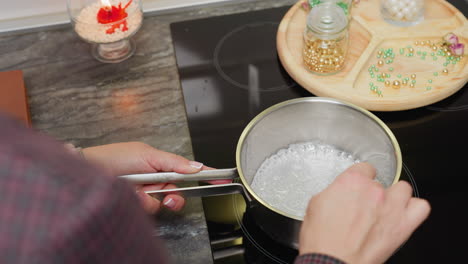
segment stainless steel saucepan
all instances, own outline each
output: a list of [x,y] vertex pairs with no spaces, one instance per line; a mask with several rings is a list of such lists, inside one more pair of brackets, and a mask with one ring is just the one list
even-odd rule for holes
[[194,174],[160,173],[126,175],[122,177],[132,182],[140,184],[148,184],[158,182],[191,181],[240,178],[241,183],[201,186],[147,192],[154,194],[165,194],[175,192],[188,196],[208,196],[238,193],[242,193],[247,201],[247,207],[256,223],[266,233],[280,243],[297,248],[298,244],[298,235],[302,217],[287,213],[272,206],[250,187],[257,170],[265,159],[291,144],[318,140],[336,147],[353,155],[361,160],[372,164],[377,170],[377,180],[387,187],[398,181],[402,167],[402,160],[401,153],[397,140],[388,127],[372,113],[357,106],[330,98],[308,97],[286,101],[270,107],[259,114],[245,128],[239,139],[236,152],[236,168],[204,171]]

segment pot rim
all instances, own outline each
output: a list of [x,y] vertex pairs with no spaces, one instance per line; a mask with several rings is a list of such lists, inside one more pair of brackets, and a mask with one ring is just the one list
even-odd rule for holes
[[395,177],[392,185],[398,182],[401,174],[402,166],[402,156],[400,147],[396,138],[388,126],[376,116],[369,111],[356,105],[336,99],[324,97],[303,97],[289,100],[276,104],[268,108],[263,111],[250,121],[248,125],[244,129],[241,135],[236,148],[236,164],[238,173],[242,183],[249,193],[252,196],[261,204],[274,212],[284,216],[290,218],[303,222],[303,218],[282,211],[273,207],[256,194],[248,183],[243,173],[241,165],[241,149],[247,136],[256,124],[269,114],[285,106],[305,102],[322,102],[342,105],[358,111],[367,116],[377,123],[381,127],[392,142],[395,152],[397,164]]

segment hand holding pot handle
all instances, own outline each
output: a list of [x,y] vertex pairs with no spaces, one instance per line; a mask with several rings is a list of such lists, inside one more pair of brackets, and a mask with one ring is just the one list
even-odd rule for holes
[[373,180],[376,173],[373,167],[365,163],[360,163],[351,167],[340,175],[328,188],[310,200],[300,235],[299,251],[301,255],[309,253],[319,253],[331,255],[348,263],[384,263],[402,243],[406,241],[414,231],[427,217],[430,211],[430,204],[425,200],[412,197],[412,188],[407,182],[401,181],[385,190],[379,183]]

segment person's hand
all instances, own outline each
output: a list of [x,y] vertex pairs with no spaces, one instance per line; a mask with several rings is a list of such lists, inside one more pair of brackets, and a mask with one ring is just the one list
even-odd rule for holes
[[[140,142],[127,142],[125,143],[118,143],[87,148],[82,150],[85,159],[107,170],[110,174],[115,176],[129,174],[161,172],[196,173],[203,169],[211,169],[196,161],[191,161],[181,156],[159,150]],[[183,196],[175,194],[166,195],[162,202],[145,193],[145,191],[176,188],[176,185],[169,183],[160,183],[149,185],[136,185],[136,191],[144,209],[150,213],[155,213],[160,210],[161,206],[164,206],[171,210],[176,211],[181,210],[185,203]]]
[[365,163],[360,163],[351,167],[344,172],[326,189],[311,199],[301,228],[299,250],[299,254],[316,253],[327,254],[349,263],[383,263],[390,257],[399,246],[407,240],[414,231],[427,217],[430,211],[430,204],[425,200],[412,197],[412,188],[407,182],[401,181],[385,190],[380,183],[373,180],[376,173],[373,167]]

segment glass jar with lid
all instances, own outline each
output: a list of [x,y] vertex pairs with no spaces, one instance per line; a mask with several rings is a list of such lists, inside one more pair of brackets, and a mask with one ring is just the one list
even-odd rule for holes
[[303,61],[305,66],[310,72],[321,75],[326,75],[333,74],[341,70],[344,65],[348,48],[349,37],[348,30],[348,17],[343,8],[337,5],[336,1],[328,1],[314,6],[308,14],[306,27],[304,33]]

